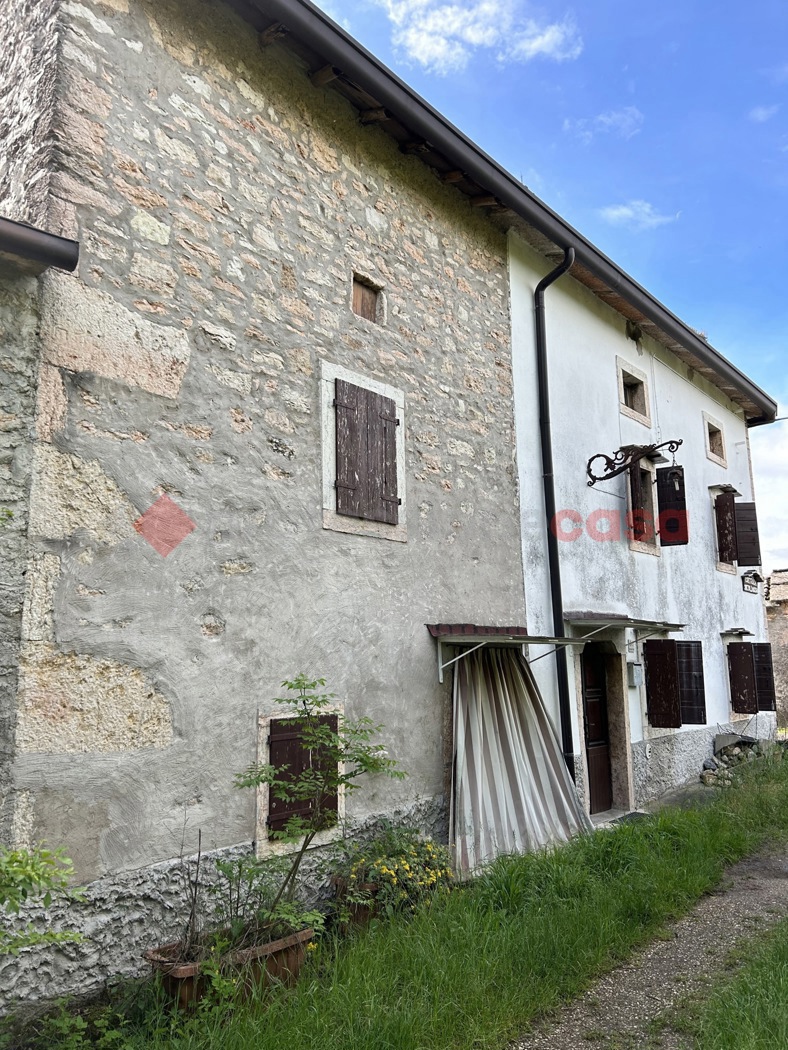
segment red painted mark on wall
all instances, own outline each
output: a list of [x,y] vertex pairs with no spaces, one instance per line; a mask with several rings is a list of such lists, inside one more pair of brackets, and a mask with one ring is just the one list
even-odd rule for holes
[[181,508],[165,494],[164,494],[134,522],[134,528],[154,549],[164,557],[170,553],[196,528],[195,524]]

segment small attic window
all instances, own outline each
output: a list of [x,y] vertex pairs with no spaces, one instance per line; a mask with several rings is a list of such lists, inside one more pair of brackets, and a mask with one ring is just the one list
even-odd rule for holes
[[648,386],[646,374],[620,358],[617,360],[620,409],[622,413],[650,428],[651,424]]
[[645,386],[642,381],[625,372],[622,377],[623,381],[624,403],[626,406],[642,415],[646,415],[646,409]]
[[706,450],[708,458],[722,466],[727,466],[724,436],[722,425],[703,412],[706,442]]
[[380,299],[380,290],[374,286],[368,281],[354,273],[352,292],[352,309],[355,314],[375,323],[380,323],[379,315]]

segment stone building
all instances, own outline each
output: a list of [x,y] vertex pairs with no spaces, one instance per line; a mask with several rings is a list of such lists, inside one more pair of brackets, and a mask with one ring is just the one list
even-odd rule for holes
[[[0,130],[8,147],[0,157],[3,505],[12,515],[0,533],[7,573],[0,591],[3,841],[64,843],[88,889],[84,903],[61,921],[90,928],[85,944],[1,966],[8,996],[31,997],[44,975],[58,992],[92,989],[112,973],[139,971],[141,949],[175,931],[184,904],[172,872],[202,836],[203,850],[268,849],[267,801],[232,789],[232,774],[267,754],[269,724],[282,680],[300,671],[324,676],[347,712],[384,723],[387,749],[411,775],[403,782],[371,781],[349,801],[345,815],[355,825],[384,813],[464,844],[466,863],[530,841],[522,828],[487,821],[477,802],[538,789],[551,837],[562,838],[586,823],[561,758],[574,770],[585,809],[592,807],[578,682],[560,685],[565,650],[581,652],[590,616],[668,631],[688,622],[667,593],[657,557],[647,578],[648,610],[629,608],[626,586],[602,609],[597,577],[586,602],[570,580],[567,620],[549,599],[549,503],[534,481],[545,473],[532,403],[540,385],[529,335],[532,286],[566,254],[574,264],[547,333],[585,345],[574,327],[607,326],[619,357],[632,358],[626,333],[648,329],[649,352],[683,369],[694,392],[730,415],[736,436],[776,415],[772,401],[306,0],[10,0],[0,15]],[[521,650],[528,627],[528,654],[556,653],[534,665],[548,703],[543,708],[526,665],[518,672],[533,701],[514,741],[485,727],[496,748],[559,758],[536,775],[496,784],[491,763],[470,783],[475,693],[496,655]],[[659,732],[664,774],[633,777],[632,758],[617,766],[617,804],[627,809],[688,774],[709,740],[675,763],[681,734]],[[761,643],[763,620],[732,596],[741,579],[732,556],[712,633],[747,630]],[[625,686],[631,637],[607,635],[605,657],[622,679],[609,693],[642,726],[646,695]],[[621,721],[618,757],[635,739]],[[750,495],[741,454],[734,481]],[[720,692],[713,717],[729,713]],[[577,465],[562,449],[561,468]]]
[[766,583],[765,594],[769,638],[772,648],[777,709],[777,724],[783,728],[788,727],[788,569],[773,570]]

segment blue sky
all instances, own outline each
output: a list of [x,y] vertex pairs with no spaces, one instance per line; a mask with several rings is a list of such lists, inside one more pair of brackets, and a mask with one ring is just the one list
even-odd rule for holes
[[[714,346],[781,402],[779,415],[788,415],[788,265],[788,7],[783,0],[753,0],[747,5],[696,0],[668,0],[640,5],[627,0],[595,0],[572,9],[550,0],[317,0],[318,4],[448,118],[691,326],[704,332]],[[765,568],[788,568],[788,425],[787,421],[751,432]]]

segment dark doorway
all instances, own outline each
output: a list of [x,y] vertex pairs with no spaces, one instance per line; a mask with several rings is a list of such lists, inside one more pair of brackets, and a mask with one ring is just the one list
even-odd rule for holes
[[590,813],[593,814],[610,810],[613,802],[605,666],[605,654],[590,643],[585,646],[581,657],[582,665],[583,697],[585,724],[585,737],[589,782]]

